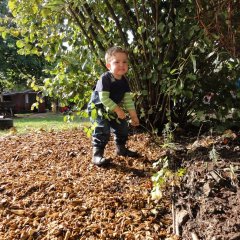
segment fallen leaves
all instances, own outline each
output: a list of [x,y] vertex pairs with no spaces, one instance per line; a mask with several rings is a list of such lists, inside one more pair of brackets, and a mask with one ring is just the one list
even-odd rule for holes
[[[169,198],[170,192],[164,192],[161,200],[157,203],[151,200],[150,194],[152,187],[151,177],[154,171],[152,164],[167,155],[178,167],[182,164],[188,171],[184,178],[184,185],[179,186],[177,210],[178,224],[184,239],[190,239],[194,236],[210,240],[210,236],[225,237],[225,239],[237,239],[239,223],[239,158],[238,134],[229,131],[219,136],[200,136],[196,139],[184,138],[175,144],[176,149],[170,152],[155,145],[148,135],[140,133],[130,136],[128,147],[141,153],[142,157],[136,159],[120,157],[115,157],[115,146],[112,138],[105,151],[106,156],[113,159],[112,164],[106,168],[95,167],[91,162],[91,140],[79,130],[75,130],[56,132],[41,131],[25,135],[9,136],[0,140],[0,239],[75,240],[117,239],[136,240],[156,240],[161,239],[176,240],[181,238],[171,235],[172,228],[171,203]],[[214,145],[220,157],[218,162],[214,163],[209,159],[209,152]],[[224,139],[229,139],[225,144]]]
[[[149,199],[151,189],[150,170],[153,162],[161,151],[152,151],[150,146],[147,154],[140,159],[120,158],[114,158],[115,152],[113,141],[107,146],[106,154],[114,159],[112,166],[104,169],[91,165],[91,139],[87,138],[84,133],[74,130],[68,132],[50,133],[44,131],[23,136],[11,136],[1,140],[0,147],[2,154],[0,161],[1,166],[0,173],[0,239],[61,239],[66,240],[81,239],[161,239],[168,235],[167,231],[168,225],[160,224],[160,214],[153,215],[150,210],[155,207]],[[169,214],[166,210],[161,218],[169,219]],[[139,145],[139,151],[143,152],[144,146]],[[138,138],[144,140],[144,135],[139,134]],[[168,208],[167,201],[161,208]],[[130,140],[129,144],[134,148],[135,146]]]

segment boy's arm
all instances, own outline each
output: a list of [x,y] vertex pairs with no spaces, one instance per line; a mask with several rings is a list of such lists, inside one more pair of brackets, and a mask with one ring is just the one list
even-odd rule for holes
[[135,108],[134,103],[131,96],[130,92],[129,92],[125,93],[125,95],[123,101],[124,99],[124,105],[127,110],[128,110],[131,120],[131,125],[134,126],[139,126],[139,121]]
[[139,122],[138,116],[137,115],[136,110],[128,110],[131,120],[131,125],[134,126],[139,126],[140,123]]
[[126,116],[123,110],[113,101],[109,98],[110,92],[104,91],[100,92],[99,91],[99,96],[100,100],[104,106],[110,110],[110,111],[114,111],[117,114],[118,118],[123,119],[127,118],[126,117]]

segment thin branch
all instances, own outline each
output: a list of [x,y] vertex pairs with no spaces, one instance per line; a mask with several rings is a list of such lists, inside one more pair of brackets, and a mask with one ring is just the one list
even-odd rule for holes
[[[143,54],[146,62],[148,62],[147,56],[146,52],[147,53],[145,46],[145,40],[141,32],[140,36],[141,36],[143,50]],[[139,27],[141,25],[140,21],[140,17],[139,14],[136,0],[134,0],[134,6],[137,20],[138,24]]]
[[79,19],[76,12],[75,11],[70,4],[68,8],[69,10],[72,17],[73,17],[77,24],[80,28],[83,34],[86,38],[89,44],[91,49],[93,50],[95,49],[94,46],[92,39],[89,37],[83,25]]
[[123,42],[124,42],[125,47],[128,47],[128,43],[127,38],[125,34],[122,30],[122,28],[119,20],[117,16],[115,15],[114,10],[108,0],[105,0],[106,5],[110,13],[116,24],[116,26]]
[[[105,49],[101,42],[98,40],[98,35],[94,30],[92,26],[89,26],[89,31],[93,39],[97,44],[99,48],[101,51],[105,51]],[[79,17],[81,18],[82,22],[86,22],[86,20],[84,16],[80,10],[79,12]]]
[[[124,44],[127,49],[129,45],[128,42],[126,35],[122,30],[122,27],[118,18],[115,14],[114,10],[108,0],[105,1],[105,2],[108,9],[111,15],[114,20],[119,33]],[[141,89],[140,82],[136,80],[140,79],[139,78],[139,75],[137,70],[136,67],[136,61],[134,57],[134,56],[130,50],[129,53],[130,59],[132,59],[134,63],[133,64],[132,66],[136,81],[135,90],[139,89],[139,90]],[[133,86],[132,82],[131,84],[130,82],[130,86]]]
[[107,33],[104,29],[101,24],[96,17],[95,14],[94,15],[91,8],[86,2],[83,6],[84,10],[87,14],[91,21],[94,25],[96,28],[96,29],[100,30],[100,33],[101,31],[104,35],[105,37],[107,34]]
[[156,13],[152,16],[155,16],[155,37],[156,41],[155,39],[156,51],[158,54],[159,50],[158,52],[159,49],[158,48],[160,40],[159,42],[158,39],[158,31],[159,15],[159,10],[158,6],[159,4],[159,0],[156,0],[156,2],[153,13]]
[[[69,10],[71,15],[76,22],[77,24],[80,28],[83,34],[86,38],[91,50],[97,55],[96,51],[95,53],[95,48],[93,40],[90,38],[86,30],[85,31],[85,26],[83,25],[79,19],[77,14],[74,9],[73,9],[71,5],[70,4],[68,8]],[[100,59],[101,65],[105,67],[105,66],[104,62]]]
[[129,6],[126,2],[125,0],[119,0],[119,1],[123,7],[123,8],[125,12],[126,17],[129,19],[129,22],[134,22],[135,26],[136,24],[135,28],[139,27],[138,26],[138,22],[136,17],[132,11]]

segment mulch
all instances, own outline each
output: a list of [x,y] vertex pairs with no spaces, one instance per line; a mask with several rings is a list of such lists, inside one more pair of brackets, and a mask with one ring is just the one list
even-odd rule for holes
[[[111,164],[103,169],[91,164],[91,141],[81,129],[74,129],[69,131],[53,132],[38,131],[23,135],[12,135],[0,139],[0,239],[49,239],[53,240],[94,239],[178,239],[235,240],[240,239],[239,231],[240,227],[239,190],[239,149],[236,135],[228,137],[226,142],[224,136],[207,137],[203,136],[196,141],[196,137],[178,137],[178,150],[173,152],[170,157],[175,160],[181,162],[182,167],[187,168],[187,174],[182,178],[182,183],[175,188],[173,205],[172,192],[165,192],[164,197],[158,201],[152,201],[151,196],[152,185],[151,178],[154,172],[153,164],[169,152],[157,145],[149,134],[140,132],[130,136],[128,147],[141,153],[142,156],[137,159],[120,157],[115,157],[115,147],[112,138],[107,147],[104,155],[112,159]],[[218,155],[217,161],[210,160],[208,155],[214,145]],[[173,220],[173,208],[177,218]]]

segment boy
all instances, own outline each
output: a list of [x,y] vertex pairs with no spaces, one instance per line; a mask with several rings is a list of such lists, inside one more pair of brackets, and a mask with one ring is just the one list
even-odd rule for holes
[[[120,47],[113,47],[108,49],[105,55],[106,66],[109,71],[103,73],[97,83],[88,107],[90,113],[95,108],[99,114],[98,114],[96,119],[90,119],[97,124],[92,135],[93,153],[92,161],[94,165],[101,166],[105,165],[110,162],[103,157],[104,149],[110,138],[110,129],[113,129],[114,138],[116,145],[116,154],[121,156],[138,157],[139,154],[126,148],[126,144],[128,137],[128,125],[126,119],[126,115],[122,107],[123,105],[130,115],[132,126],[139,126],[139,120],[130,94],[130,90],[127,78],[125,76],[128,70],[128,55],[127,51]],[[108,117],[103,117],[107,115],[108,113]]]

